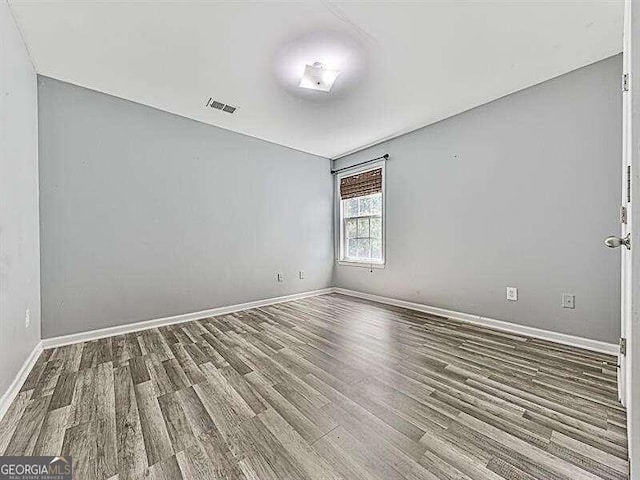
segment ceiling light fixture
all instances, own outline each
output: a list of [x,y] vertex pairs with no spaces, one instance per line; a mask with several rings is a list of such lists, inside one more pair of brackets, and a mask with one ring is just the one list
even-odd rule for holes
[[333,86],[336,79],[340,72],[337,70],[327,68],[319,62],[316,62],[311,65],[306,64],[304,73],[298,87],[325,92],[329,92]]

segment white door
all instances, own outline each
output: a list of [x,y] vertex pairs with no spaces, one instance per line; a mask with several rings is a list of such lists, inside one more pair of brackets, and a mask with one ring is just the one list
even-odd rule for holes
[[640,206],[634,211],[633,205],[640,205],[640,60],[640,3],[633,0],[625,0],[623,46],[623,66],[622,93],[623,103],[622,194],[621,237],[608,237],[606,241],[608,246],[621,248],[621,347],[619,357],[618,384],[620,400],[627,409],[627,431],[631,479],[640,479]]
[[[631,0],[626,0],[625,5],[625,15],[623,41],[623,78],[622,82],[623,114],[622,182],[621,217],[621,238],[631,240],[631,236],[633,220],[633,207],[631,185],[634,172],[632,167],[631,130],[631,96],[630,92],[631,42]],[[629,244],[621,246],[621,347],[619,357],[618,384],[619,399],[626,407],[630,371],[627,364],[628,360],[627,351],[631,323],[632,307],[632,251]]]
[[623,101],[622,172],[621,225],[621,232],[620,237],[614,236],[608,237],[605,242],[607,246],[614,248],[620,248],[621,260],[621,332],[618,377],[618,396],[623,405],[628,406],[631,381],[630,357],[633,304],[633,250],[639,249],[637,242],[631,250],[633,231],[632,226],[634,222],[633,197],[632,183],[635,187],[638,183],[633,181],[633,176],[639,173],[633,167],[632,95],[631,88],[631,76],[632,60],[631,56],[632,42],[632,0],[625,0],[625,18],[624,25],[622,95]]
[[[626,353],[621,352],[619,362],[619,388],[621,401],[627,407],[627,429],[631,478],[640,479],[640,127],[640,43],[640,2],[633,0],[625,0],[624,40],[623,45],[623,205],[627,210],[626,224],[622,223],[622,238],[629,235],[631,250],[621,246],[622,271],[621,282],[622,297],[621,324],[621,336],[626,345]],[[633,205],[639,205],[634,211]]]

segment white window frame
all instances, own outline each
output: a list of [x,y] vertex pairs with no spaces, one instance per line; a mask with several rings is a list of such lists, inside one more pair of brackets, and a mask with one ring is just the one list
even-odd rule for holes
[[[344,171],[335,175],[335,199],[334,197],[336,216],[336,263],[340,265],[373,268],[385,268],[386,262],[386,227],[387,223],[386,218],[386,199],[385,188],[386,178],[386,161],[380,161]],[[382,247],[382,260],[379,262],[367,262],[346,260],[344,255],[345,241],[343,210],[343,203],[340,194],[340,182],[342,178],[377,169],[382,169]]]

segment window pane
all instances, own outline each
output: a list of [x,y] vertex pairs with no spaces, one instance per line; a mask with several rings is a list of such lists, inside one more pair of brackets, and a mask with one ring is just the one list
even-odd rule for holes
[[369,237],[369,218],[358,218],[357,221],[357,236],[360,238]]
[[347,258],[356,258],[357,256],[357,240],[353,239],[349,239],[348,241],[347,239]]
[[370,221],[370,225],[371,231],[370,236],[373,238],[381,239],[382,237],[382,219],[380,218],[372,218]]
[[382,215],[382,195],[383,194],[379,193],[372,196],[372,200],[371,213],[374,215]]
[[361,259],[368,259],[370,255],[370,239],[358,239],[357,242],[357,257]]
[[344,211],[344,216],[347,217],[354,217],[358,215],[358,198],[352,198],[343,201],[344,203],[343,207]]
[[358,220],[355,218],[351,218],[346,220],[346,238],[353,238],[357,236],[357,226]]
[[381,261],[382,259],[382,243],[381,239],[377,238],[379,239],[372,239],[371,242],[371,251],[372,259],[374,260]]
[[384,221],[382,217],[383,203],[383,196],[381,192],[367,196],[341,200],[341,228],[343,229],[341,233],[343,244],[340,250],[344,260],[366,264],[370,262],[377,263],[383,261],[383,245],[382,238],[384,234]]
[[367,196],[365,197],[359,197],[359,215],[370,215],[371,213],[372,200],[371,196]]

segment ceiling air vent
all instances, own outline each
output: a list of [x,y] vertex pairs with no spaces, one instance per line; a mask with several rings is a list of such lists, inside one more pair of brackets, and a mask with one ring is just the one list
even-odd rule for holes
[[227,104],[214,100],[211,98],[209,98],[206,104],[206,107],[208,107],[223,111],[223,112],[231,114],[235,113],[238,107]]

